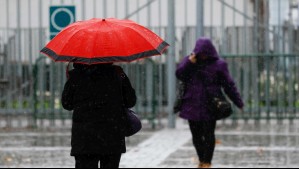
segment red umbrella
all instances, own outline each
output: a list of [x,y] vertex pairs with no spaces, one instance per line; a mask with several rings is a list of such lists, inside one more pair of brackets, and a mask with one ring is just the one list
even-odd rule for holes
[[130,20],[106,19],[90,19],[92,20],[77,22],[70,25],[57,35],[41,52],[42,53],[48,56],[55,61],[60,62],[72,62],[86,64],[110,63],[113,62],[130,62],[144,58],[162,54],[169,45],[157,35],[148,29]]

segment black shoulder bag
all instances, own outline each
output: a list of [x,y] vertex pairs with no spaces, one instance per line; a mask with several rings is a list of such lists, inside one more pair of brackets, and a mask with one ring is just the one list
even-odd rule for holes
[[[125,137],[130,137],[138,133],[142,128],[142,123],[140,119],[139,119],[137,115],[133,110],[127,108],[126,109],[124,105],[123,108],[126,115],[125,123],[125,127],[124,132]],[[127,77],[126,76],[120,69],[116,68],[117,76],[119,77],[121,84],[121,96],[123,100],[123,103],[125,103],[124,100],[122,84],[123,79]]]
[[207,92],[208,96],[208,108],[211,113],[214,113],[216,120],[221,120],[225,119],[229,117],[233,114],[232,104],[226,99],[222,92],[221,93],[219,96],[215,96],[210,94],[211,93]]

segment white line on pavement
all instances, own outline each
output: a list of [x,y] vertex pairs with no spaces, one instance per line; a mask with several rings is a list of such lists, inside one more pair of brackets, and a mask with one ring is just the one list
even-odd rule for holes
[[129,168],[141,168],[145,167],[156,168],[170,155],[176,151],[182,146],[188,142],[191,138],[191,133],[186,131],[185,129],[166,129],[156,133],[149,139],[139,145],[135,147],[125,154],[123,155],[120,167]]

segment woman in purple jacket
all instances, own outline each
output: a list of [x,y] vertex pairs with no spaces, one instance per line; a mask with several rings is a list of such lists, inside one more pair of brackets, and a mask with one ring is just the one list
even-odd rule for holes
[[180,114],[180,117],[189,121],[191,132],[193,136],[193,143],[198,154],[200,163],[199,168],[210,168],[213,157],[215,146],[215,137],[216,119],[213,113],[216,112],[210,112],[208,106],[210,105],[209,100],[213,97],[225,97],[222,91],[222,87],[231,100],[241,109],[243,110],[244,104],[233,80],[229,73],[228,66],[226,62],[218,56],[219,55],[210,39],[206,38],[200,38],[197,42],[194,50],[192,54],[184,59],[178,67],[176,74],[178,79],[185,83],[185,88],[184,94],[182,99],[183,101]]

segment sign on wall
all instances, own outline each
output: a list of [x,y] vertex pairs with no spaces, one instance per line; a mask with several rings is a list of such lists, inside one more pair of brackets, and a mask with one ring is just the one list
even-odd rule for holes
[[50,7],[50,39],[52,39],[61,31],[70,24],[75,22],[76,20],[76,15],[75,6],[54,6]]

